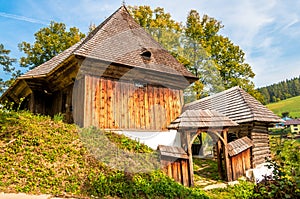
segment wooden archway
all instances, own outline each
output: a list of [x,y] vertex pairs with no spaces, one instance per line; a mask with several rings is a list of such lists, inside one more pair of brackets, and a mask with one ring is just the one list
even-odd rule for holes
[[192,149],[192,145],[194,141],[199,134],[203,132],[209,133],[213,133],[215,135],[219,138],[216,145],[217,151],[218,170],[219,172],[220,177],[224,178],[224,174],[222,170],[223,163],[222,162],[222,154],[224,157],[224,163],[226,174],[226,180],[228,181],[232,181],[229,157],[228,156],[227,142],[228,128],[219,129],[199,128],[191,128],[189,129],[181,129],[181,144],[182,148],[186,150],[189,158],[189,162],[190,186],[194,186],[194,172],[193,168]]

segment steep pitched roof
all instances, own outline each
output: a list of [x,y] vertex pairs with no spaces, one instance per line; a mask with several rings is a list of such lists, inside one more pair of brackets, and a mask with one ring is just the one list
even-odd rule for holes
[[[120,8],[97,27],[84,39],[55,57],[21,76],[21,78],[28,78],[34,76],[45,76],[55,69],[68,58],[72,55],[78,55],[87,58],[91,58],[108,62],[124,65],[166,73],[188,77],[190,79],[196,80],[196,77],[192,74],[181,64],[166,50],[157,42],[138,24],[135,21],[130,15],[125,6],[121,6]],[[141,55],[146,52],[149,59]]]
[[238,123],[242,123],[246,122],[257,121],[273,123],[281,122],[282,120],[277,116],[270,110],[263,105],[253,97],[242,89],[238,87],[235,87],[211,96],[195,101],[185,105],[184,110],[191,110],[206,109],[215,110],[227,116],[232,120]]
[[188,128],[207,128],[220,127],[224,127],[237,126],[238,124],[230,119],[224,115],[214,110],[185,110],[182,114],[175,119],[168,127],[169,129]]

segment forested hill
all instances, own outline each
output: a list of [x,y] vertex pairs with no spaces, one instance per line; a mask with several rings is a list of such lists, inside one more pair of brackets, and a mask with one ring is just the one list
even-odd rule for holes
[[263,95],[264,99],[264,103],[267,104],[275,102],[300,95],[300,76],[289,80],[282,81],[278,83],[273,84],[265,87],[258,88],[257,90]]

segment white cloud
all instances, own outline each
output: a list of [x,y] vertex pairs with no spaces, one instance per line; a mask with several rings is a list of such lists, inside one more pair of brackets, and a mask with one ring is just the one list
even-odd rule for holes
[[47,23],[49,22],[42,21],[37,19],[31,18],[24,16],[18,15],[2,12],[0,12],[0,16],[3,17],[17,20],[33,23],[45,25],[49,24]]

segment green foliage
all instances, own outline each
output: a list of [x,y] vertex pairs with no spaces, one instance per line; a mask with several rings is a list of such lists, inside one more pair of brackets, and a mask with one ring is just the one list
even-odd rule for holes
[[163,8],[157,8],[153,10],[148,6],[141,6],[137,7],[130,7],[130,12],[137,22],[143,27],[160,43],[180,62],[192,73],[200,79],[196,82],[186,91],[185,98],[188,102],[195,98],[198,99],[234,86],[239,86],[258,99],[262,100],[261,94],[254,89],[254,85],[251,79],[255,76],[249,64],[245,63],[244,53],[239,46],[233,44],[228,38],[221,35],[218,32],[224,27],[220,22],[213,18],[205,15],[201,18],[199,14],[196,10],[191,10],[188,15],[185,26],[173,20],[169,13],[165,13]]
[[300,188],[300,152],[299,154],[300,144],[295,140],[284,139],[278,138],[281,140],[273,142],[274,137],[272,141],[274,144],[271,149],[274,154],[274,160],[279,164],[281,168],[285,173],[288,176],[295,179],[299,186]]
[[114,197],[116,196],[122,198],[136,198],[134,197],[143,198],[200,198],[208,198],[204,193],[204,192],[198,189],[193,189],[187,188],[175,182],[171,179],[167,177],[159,171],[155,171],[147,174],[141,174],[129,175],[119,172],[113,172],[110,176],[100,175],[91,177],[90,180],[91,193],[95,196],[102,197],[109,195]]
[[15,61],[16,63],[16,59],[9,56],[10,50],[5,49],[3,44],[0,44],[0,66],[6,74],[10,75],[10,79],[4,81],[4,80],[0,78],[0,94],[8,88],[13,82],[16,77],[20,75],[20,71],[15,69],[16,68],[12,66]]
[[300,101],[300,96],[296,96],[298,97],[295,97],[284,100],[266,105],[266,106],[276,114],[281,117],[281,114],[284,112],[289,112],[289,116],[295,118],[300,118],[300,105],[299,107]]
[[299,96],[300,94],[300,76],[289,80],[282,81],[278,83],[273,84],[265,87],[258,88],[257,90],[262,94],[264,99],[264,103],[267,104],[271,103],[278,102],[281,100],[287,99],[292,97]]
[[299,151],[300,147],[300,143],[295,140],[291,140],[283,139],[277,136],[272,136],[270,142],[271,140],[271,148],[273,156],[273,160],[269,161],[270,167],[274,168],[272,177],[265,176],[265,179],[254,187],[254,191],[253,198],[300,198],[300,155]]
[[208,196],[213,199],[221,199],[219,198],[226,199],[233,199],[231,198],[240,199],[249,199],[253,197],[254,183],[246,181],[240,180],[239,183],[232,186],[228,186],[225,188],[219,188],[211,190],[207,192]]
[[63,122],[64,120],[64,115],[61,113],[57,113],[59,114],[55,114],[53,117],[53,121],[56,122]]
[[66,25],[62,23],[59,23],[52,21],[49,26],[50,27],[45,27],[41,29],[35,33],[35,40],[34,44],[26,43],[28,42],[23,42],[19,44],[19,49],[25,53],[27,57],[21,57],[20,62],[21,66],[25,67],[29,67],[31,69],[47,61],[58,54],[70,47],[81,40],[85,35],[79,31],[79,29],[75,27],[72,27],[68,30],[66,30]]
[[264,180],[256,185],[255,184],[253,196],[252,198],[262,199],[271,198],[269,199],[278,198],[299,198],[300,196],[299,181],[298,184],[294,181],[295,179],[289,174],[285,173],[286,169],[282,166],[281,166],[274,161],[270,161],[270,167],[274,168],[272,177],[268,176],[266,176]]
[[73,125],[64,124],[63,122],[57,123],[51,120],[51,118],[37,115],[35,116],[27,112],[16,112],[0,109],[0,151],[0,174],[1,178],[0,191],[12,191],[34,193],[44,193],[57,194],[66,192],[74,194],[80,194],[85,191],[82,183],[86,181],[86,178],[91,171],[104,172],[104,166],[93,159],[81,143],[77,134],[77,128]]
[[[22,192],[34,194],[73,195],[80,197],[102,198],[108,196],[126,198],[208,198],[202,190],[187,188],[175,182],[157,170],[147,173],[134,173],[126,172],[109,168],[102,163],[96,160],[88,151],[81,140],[78,134],[78,128],[74,125],[66,124],[60,121],[56,122],[49,117],[32,114],[28,112],[16,112],[9,110],[0,109],[0,192]],[[149,153],[153,151],[145,146],[135,141],[120,135],[116,135],[112,133],[105,133],[111,142],[121,147],[123,145],[123,149],[132,153],[137,152]],[[97,131],[87,131],[83,133],[93,133]]]

